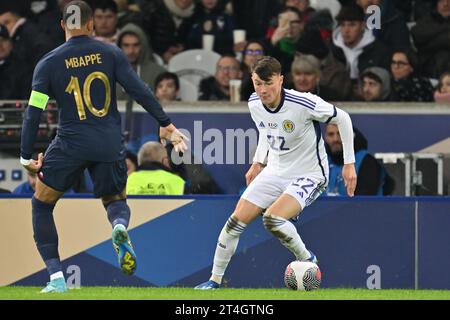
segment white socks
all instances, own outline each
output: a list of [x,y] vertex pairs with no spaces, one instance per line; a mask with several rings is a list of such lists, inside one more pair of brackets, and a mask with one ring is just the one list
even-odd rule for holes
[[233,216],[231,216],[226,223],[221,232],[219,236],[214,258],[213,268],[212,271],[212,275],[210,279],[220,284],[223,276],[230,260],[236,250],[239,240],[240,235],[244,230],[247,225],[243,223],[238,220]]
[[275,216],[266,213],[263,217],[263,221],[265,228],[281,241],[281,243],[295,255],[296,259],[301,261],[309,258],[310,254],[297,231],[294,225],[289,221],[281,217]]
[[64,276],[62,271],[61,271],[54,273],[50,275],[50,281],[56,280],[56,279],[60,278],[64,279]]

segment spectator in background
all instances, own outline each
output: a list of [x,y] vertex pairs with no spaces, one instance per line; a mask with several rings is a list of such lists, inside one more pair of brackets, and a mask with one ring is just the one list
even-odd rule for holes
[[114,0],[117,4],[118,10],[117,18],[118,16],[118,27],[120,28],[124,26],[129,23],[133,23],[138,25],[142,25],[143,20],[142,15],[140,9],[138,5],[133,3],[133,0]]
[[58,46],[65,42],[65,36],[64,31],[61,27],[60,23],[63,9],[65,5],[72,0],[49,0],[45,1],[39,0],[31,1],[31,10],[33,14],[32,20],[39,26],[40,30],[46,34],[51,41],[52,47],[56,48]]
[[201,0],[198,5],[192,18],[191,28],[186,39],[185,46],[188,49],[202,48],[202,35],[207,34],[214,35],[214,45],[213,50],[221,55],[233,53],[233,38],[234,22],[232,16],[227,14],[225,11],[226,0]]
[[282,66],[283,70],[282,69],[283,74],[287,74],[289,71],[294,57],[296,45],[304,28],[305,22],[301,13],[295,8],[288,7],[278,15],[278,21],[276,29],[273,32],[269,31],[270,40],[267,44],[267,47],[269,54],[279,60]]
[[382,68],[378,67],[370,67],[362,72],[360,76],[361,82],[361,88],[362,96],[363,100],[367,102],[378,101],[392,101],[391,88],[391,82],[390,75],[388,71]]
[[200,96],[199,100],[230,100],[230,80],[235,79],[242,79],[242,73],[240,70],[240,65],[238,60],[234,56],[228,55],[223,55],[218,61],[216,67],[216,71],[215,76],[204,79],[200,82]]
[[97,0],[92,2],[92,8],[93,12],[95,29],[94,34],[94,39],[107,43],[112,44],[116,44],[119,35],[118,22],[118,8],[116,3],[112,0]]
[[331,40],[331,38],[335,23],[329,9],[321,9],[323,10],[318,10],[311,14],[308,18],[307,22],[305,26],[305,32],[311,29],[317,29],[323,41],[327,46]]
[[433,0],[435,6],[431,12],[421,18],[411,30],[415,46],[418,52],[422,75],[427,77],[438,78],[440,74],[450,69],[450,43],[449,39],[450,27],[450,0]]
[[129,176],[127,182],[126,191],[128,195],[182,195],[184,192],[185,181],[170,170],[170,163],[167,151],[165,147],[159,143],[151,141],[144,144],[139,151],[138,156],[138,169]]
[[[12,194],[29,195],[33,195],[35,191],[36,182],[37,178],[37,174],[27,171],[27,181],[26,181],[22,183],[13,190]],[[76,192],[73,190],[75,189],[71,188],[64,193],[68,194],[72,194]]]
[[11,192],[12,191],[2,188],[0,188],[0,194],[10,194]]
[[27,99],[31,90],[31,86],[32,70],[27,62],[19,58],[13,49],[13,43],[5,26],[0,25],[0,99]]
[[171,58],[178,53],[184,50],[184,44],[188,33],[191,28],[191,18],[194,13],[195,5],[194,0],[155,0],[151,1],[145,0],[140,0],[139,4],[141,8],[143,16],[143,29],[150,38],[151,44],[157,54],[161,56],[165,63],[168,63]]
[[450,72],[444,72],[441,76],[439,80],[438,89],[435,91],[434,96],[434,100],[439,103],[450,103]]
[[[155,62],[152,49],[149,45],[148,39],[142,29],[136,25],[132,24],[128,24],[123,27],[119,34],[117,44],[122,50],[124,52],[133,68],[138,74],[141,79],[151,88],[154,89],[154,84],[158,75],[167,71],[161,66]],[[118,83],[116,91],[118,100],[127,100],[130,98]]]
[[43,55],[53,49],[51,40],[43,33],[39,30],[38,26],[24,16],[24,9],[20,4],[22,3],[15,1],[1,1],[0,6],[0,23],[8,29],[9,35],[12,41],[15,55],[22,61],[26,61],[32,69]]
[[300,92],[308,92],[320,95],[323,99],[328,100],[320,88],[319,83],[321,74],[320,69],[320,62],[315,56],[311,55],[302,55],[295,58],[291,66],[292,88]]
[[[368,145],[367,140],[360,131],[354,128],[354,140],[355,162],[355,167],[358,178],[355,195],[387,195],[392,194],[394,187],[394,182],[391,177],[387,174],[384,168],[368,151]],[[343,157],[343,149],[339,131],[337,126],[333,124],[326,125],[325,142],[325,147],[328,155],[329,165],[329,181],[326,193],[330,196],[340,195],[341,196],[347,196],[347,191],[342,177]]]
[[26,181],[22,183],[14,189],[12,193],[15,194],[23,194],[23,195],[27,194],[31,195],[34,194],[35,190],[37,175],[36,173],[27,172],[27,181]]
[[[233,13],[238,29],[242,29],[246,30],[247,39],[254,39],[262,41],[264,40],[271,21],[275,18],[282,9],[282,5],[279,1],[269,0],[231,0],[233,8]],[[236,50],[241,51],[246,44],[240,44],[243,46]]]
[[406,50],[399,50],[393,53],[391,63],[391,73],[393,78],[392,85],[395,101],[404,101],[427,102],[433,101],[433,93],[434,89],[433,86],[428,78],[424,78],[414,77],[417,66],[417,58],[414,52],[410,49]]
[[159,74],[155,81],[155,95],[161,103],[166,103],[178,100],[178,96],[180,88],[179,80],[178,76],[174,73],[168,72],[163,73]]
[[174,159],[178,160],[177,155],[173,150],[173,144],[167,144],[166,148],[169,155],[170,167],[175,173],[185,180],[185,194],[217,194],[222,193],[219,187],[207,169],[191,154],[189,158],[189,163],[182,162],[185,156],[175,163]]
[[392,0],[356,0],[357,4],[367,13],[367,8],[372,5],[380,6],[381,16],[381,27],[373,29],[372,31],[376,39],[380,40],[382,42],[389,48],[392,50],[404,50],[411,47],[409,29],[406,23],[406,19],[401,12],[397,10]]
[[331,46],[331,50],[336,59],[340,61],[346,65],[357,93],[358,78],[361,71],[373,66],[377,66],[388,69],[390,64],[390,52],[383,43],[376,39],[370,30],[366,29],[365,14],[362,8],[356,5],[342,7],[336,18],[339,26],[334,31]]
[[321,88],[321,92],[320,96],[326,100],[333,101],[345,101],[350,99],[352,95],[352,84],[349,75],[344,65],[333,56],[323,40],[321,34],[320,30],[314,27],[315,28],[307,28],[298,41],[296,49],[296,57],[304,55],[312,55],[320,60],[320,73],[319,88]]
[[296,8],[299,12],[301,12],[306,22],[308,21],[310,16],[315,12],[315,9],[310,6],[310,1],[308,0],[283,0],[285,8],[286,7],[292,7]]
[[256,61],[264,56],[265,52],[264,48],[263,43],[256,40],[249,40],[243,50],[242,55],[241,69],[242,73],[242,83],[241,96],[244,101],[248,100],[252,93],[255,92],[252,79],[251,78],[251,67]]

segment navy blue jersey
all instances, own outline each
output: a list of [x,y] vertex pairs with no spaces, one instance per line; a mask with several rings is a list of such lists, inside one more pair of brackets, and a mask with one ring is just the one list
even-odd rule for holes
[[[55,99],[59,108],[59,121],[56,139],[65,153],[79,159],[92,161],[111,162],[118,159],[123,143],[121,127],[121,118],[117,108],[116,97],[116,82],[120,83],[124,89],[156,119],[162,127],[171,124],[170,120],[151,91],[138,76],[129,63],[127,58],[120,49],[112,45],[103,43],[86,36],[78,36],[70,39],[65,43],[43,57],[36,66],[33,77],[32,90]],[[34,137],[33,129],[28,131],[23,129],[21,156],[27,160],[32,152]]]

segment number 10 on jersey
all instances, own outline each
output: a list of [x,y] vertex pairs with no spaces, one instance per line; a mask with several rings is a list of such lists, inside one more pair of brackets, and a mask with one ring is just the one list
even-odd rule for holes
[[[111,99],[111,88],[110,83],[108,77],[104,73],[100,72],[93,72],[85,79],[83,87],[83,94],[82,94],[78,77],[71,76],[71,80],[66,88],[65,92],[72,94],[73,92],[78,113],[80,120],[85,120],[86,118],[85,104],[90,112],[95,116],[99,117],[103,117],[107,115],[109,110]],[[103,83],[105,88],[105,102],[102,109],[98,109],[94,107],[91,98],[90,91],[92,82],[96,79],[100,79]]]

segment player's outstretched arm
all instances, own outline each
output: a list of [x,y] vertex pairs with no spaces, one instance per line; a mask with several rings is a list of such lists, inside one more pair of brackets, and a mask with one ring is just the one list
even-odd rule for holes
[[356,188],[357,180],[356,170],[354,165],[355,161],[354,148],[354,136],[352,122],[350,117],[347,112],[341,109],[336,108],[336,116],[329,122],[337,124],[342,141],[343,146],[344,160],[344,164],[342,172],[343,179],[345,184],[347,188],[347,194],[351,197],[353,197]]
[[160,135],[161,143],[165,144],[169,140],[174,146],[175,151],[179,152],[183,152],[187,150],[186,142],[189,139],[185,136],[172,124],[170,119],[164,111],[161,105],[154,95],[150,88],[140,79],[129,63],[126,57],[121,50],[117,48],[116,51],[116,78],[130,96],[135,100],[150,114],[160,123]]
[[118,48],[114,48],[116,62],[115,77],[129,95],[143,107],[150,115],[156,119],[161,127],[166,127],[170,125],[171,121],[149,87],[143,82],[132,68],[123,52]]

